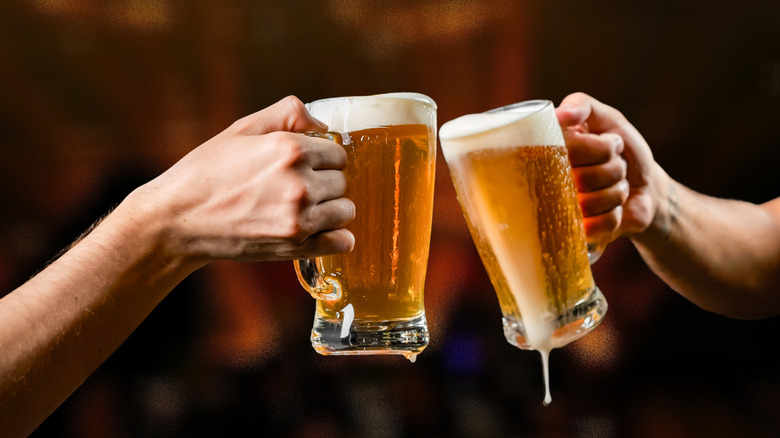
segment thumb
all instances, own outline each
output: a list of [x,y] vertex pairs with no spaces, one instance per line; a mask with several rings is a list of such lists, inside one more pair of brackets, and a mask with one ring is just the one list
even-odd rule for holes
[[621,125],[625,123],[625,118],[620,112],[613,108],[584,93],[578,92],[566,96],[556,110],[556,114],[563,129],[564,128],[581,125],[586,126],[588,131],[598,134],[611,131],[620,130]]
[[293,132],[304,131],[327,132],[327,126],[312,116],[301,101],[296,96],[288,96],[266,108],[244,117],[234,124],[240,132],[249,135],[259,135],[277,131],[288,131]]

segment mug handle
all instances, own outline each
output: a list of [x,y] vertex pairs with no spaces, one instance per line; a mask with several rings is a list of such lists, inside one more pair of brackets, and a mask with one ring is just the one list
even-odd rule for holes
[[[341,287],[338,281],[327,276],[324,271],[321,258],[316,258],[312,259],[302,259],[294,260],[294,265],[297,276],[300,283],[307,292],[315,299],[327,301],[334,301],[340,299],[342,295],[341,291]],[[323,138],[337,143],[343,145],[343,135],[337,132],[330,132],[322,133],[310,131],[301,131],[298,133],[311,137]]]
[[589,263],[592,265],[601,257],[607,244],[603,240],[598,242],[587,242],[587,248]]
[[297,276],[300,283],[307,292],[315,299],[327,301],[334,301],[340,299],[342,295],[341,290],[341,286],[337,280],[325,276],[322,267],[321,258],[303,259],[294,260],[294,265]]

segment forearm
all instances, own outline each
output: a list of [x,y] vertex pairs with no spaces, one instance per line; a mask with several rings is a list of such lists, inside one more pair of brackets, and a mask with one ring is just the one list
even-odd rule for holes
[[131,333],[178,282],[202,264],[182,257],[164,245],[161,237],[166,231],[153,213],[126,201],[87,236],[51,265],[0,301],[0,429],[10,436],[25,436],[33,430],[89,376]]
[[192,151],[158,177],[135,190],[111,215],[74,247],[38,275],[0,300],[0,434],[4,436],[26,436],[120,345],[177,283],[210,260],[223,259],[258,261],[304,258],[351,251],[355,239],[345,227],[354,217],[354,203],[345,197],[346,179],[342,171],[348,159],[344,148],[332,141],[295,134],[300,131],[323,132],[328,128],[312,117],[301,101],[291,95],[270,107],[243,118]]
[[777,218],[762,206],[740,201],[714,198],[699,194],[678,184],[664,174],[659,179],[660,200],[655,218],[648,229],[642,234],[632,236],[633,241],[644,259],[655,273],[674,289],[694,303],[706,310],[732,317],[763,317],[780,313],[780,228]]

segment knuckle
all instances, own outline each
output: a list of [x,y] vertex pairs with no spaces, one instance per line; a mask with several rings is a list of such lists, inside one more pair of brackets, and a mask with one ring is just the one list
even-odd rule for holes
[[620,227],[622,220],[622,207],[618,206],[606,216],[605,220],[605,224],[607,227],[607,231],[612,232],[616,231]]
[[594,160],[601,163],[605,163],[609,161],[614,155],[614,140],[609,137],[594,137],[594,140],[592,150]]
[[619,227],[620,223],[620,217],[619,212],[616,208],[615,210],[609,212],[598,217],[598,230],[604,233],[609,233],[615,231]]
[[273,133],[266,134],[267,138],[273,145],[274,150],[280,161],[286,165],[294,165],[304,160],[306,153],[305,149],[298,134],[283,131],[271,132]]
[[599,172],[599,175],[603,181],[605,186],[612,185],[619,183],[625,177],[622,166],[620,162],[622,160],[614,158],[602,166]]
[[622,187],[622,182],[614,185],[609,189],[607,194],[604,198],[603,202],[605,209],[613,209],[623,203],[623,195],[624,191]]
[[287,184],[285,201],[292,204],[291,207],[297,208],[308,199],[310,191],[307,184],[301,178],[295,178]]
[[296,139],[288,137],[281,145],[280,144],[281,148],[280,152],[285,160],[285,162],[292,164],[299,163],[305,159],[305,150],[302,144]]
[[612,148],[612,153],[616,155],[620,155],[624,149],[624,138],[620,135],[615,133],[611,135],[610,141]]
[[630,185],[627,180],[624,179],[620,181],[618,189],[619,190],[618,197],[619,195],[620,205],[626,202],[630,195],[631,189]]
[[280,100],[280,104],[284,106],[293,111],[305,111],[305,107],[303,103],[300,99],[293,95],[289,95]]
[[278,234],[280,238],[296,240],[303,234],[303,225],[300,217],[296,209],[290,209],[290,211],[281,218],[279,219],[278,226]]
[[295,96],[290,95],[278,101],[280,106],[281,106],[282,110],[287,116],[291,120],[295,120],[309,113],[308,112],[305,107],[305,106],[301,100]]

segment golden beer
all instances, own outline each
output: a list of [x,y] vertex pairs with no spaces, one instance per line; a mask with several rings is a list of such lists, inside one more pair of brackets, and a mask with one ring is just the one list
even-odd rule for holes
[[426,125],[416,124],[367,129],[349,133],[353,143],[345,147],[348,154],[348,163],[344,171],[347,176],[347,197],[355,203],[357,215],[354,221],[347,227],[356,237],[353,253],[322,257],[324,271],[336,274],[342,290],[342,298],[334,302],[321,300],[317,302],[319,314],[328,319],[334,319],[342,308],[351,303],[354,307],[356,320],[379,321],[417,318],[424,312],[423,293],[427,263],[419,263],[428,258],[431,227],[434,174],[434,163],[429,145],[429,129]]
[[579,205],[563,136],[550,101],[529,101],[478,114],[467,115],[444,124],[440,131],[442,147],[465,218],[484,265],[497,293],[503,317],[504,334],[508,342],[520,348],[538,350],[542,355],[546,390],[545,403],[550,403],[548,368],[549,352],[586,334],[601,321],[607,309],[606,301],[593,280]]
[[329,99],[308,104],[313,115],[328,124],[336,139],[346,150],[348,158],[344,171],[347,181],[346,196],[356,204],[356,218],[346,227],[355,235],[355,248],[348,254],[319,257],[314,261],[296,261],[296,268],[302,285],[317,299],[315,321],[311,337],[314,348],[322,354],[378,354],[399,353],[411,358],[424,349],[429,340],[424,308],[424,286],[431,230],[435,168],[436,130],[435,105],[428,97],[411,93],[385,95]]
[[[513,321],[522,321],[521,311],[506,277],[516,275],[515,288],[522,288],[518,293],[533,298],[527,312],[536,311],[541,314],[561,315],[591,294],[595,287],[589,264],[582,225],[582,214],[577,201],[565,146],[519,146],[487,149],[465,153],[449,164],[458,197],[463,207],[471,233],[489,276],[495,288],[504,317]],[[510,272],[505,276],[495,251],[505,251],[511,262],[505,264]],[[511,331],[513,343],[528,348],[528,344],[516,331]],[[496,250],[491,246],[491,240],[500,240]]]

